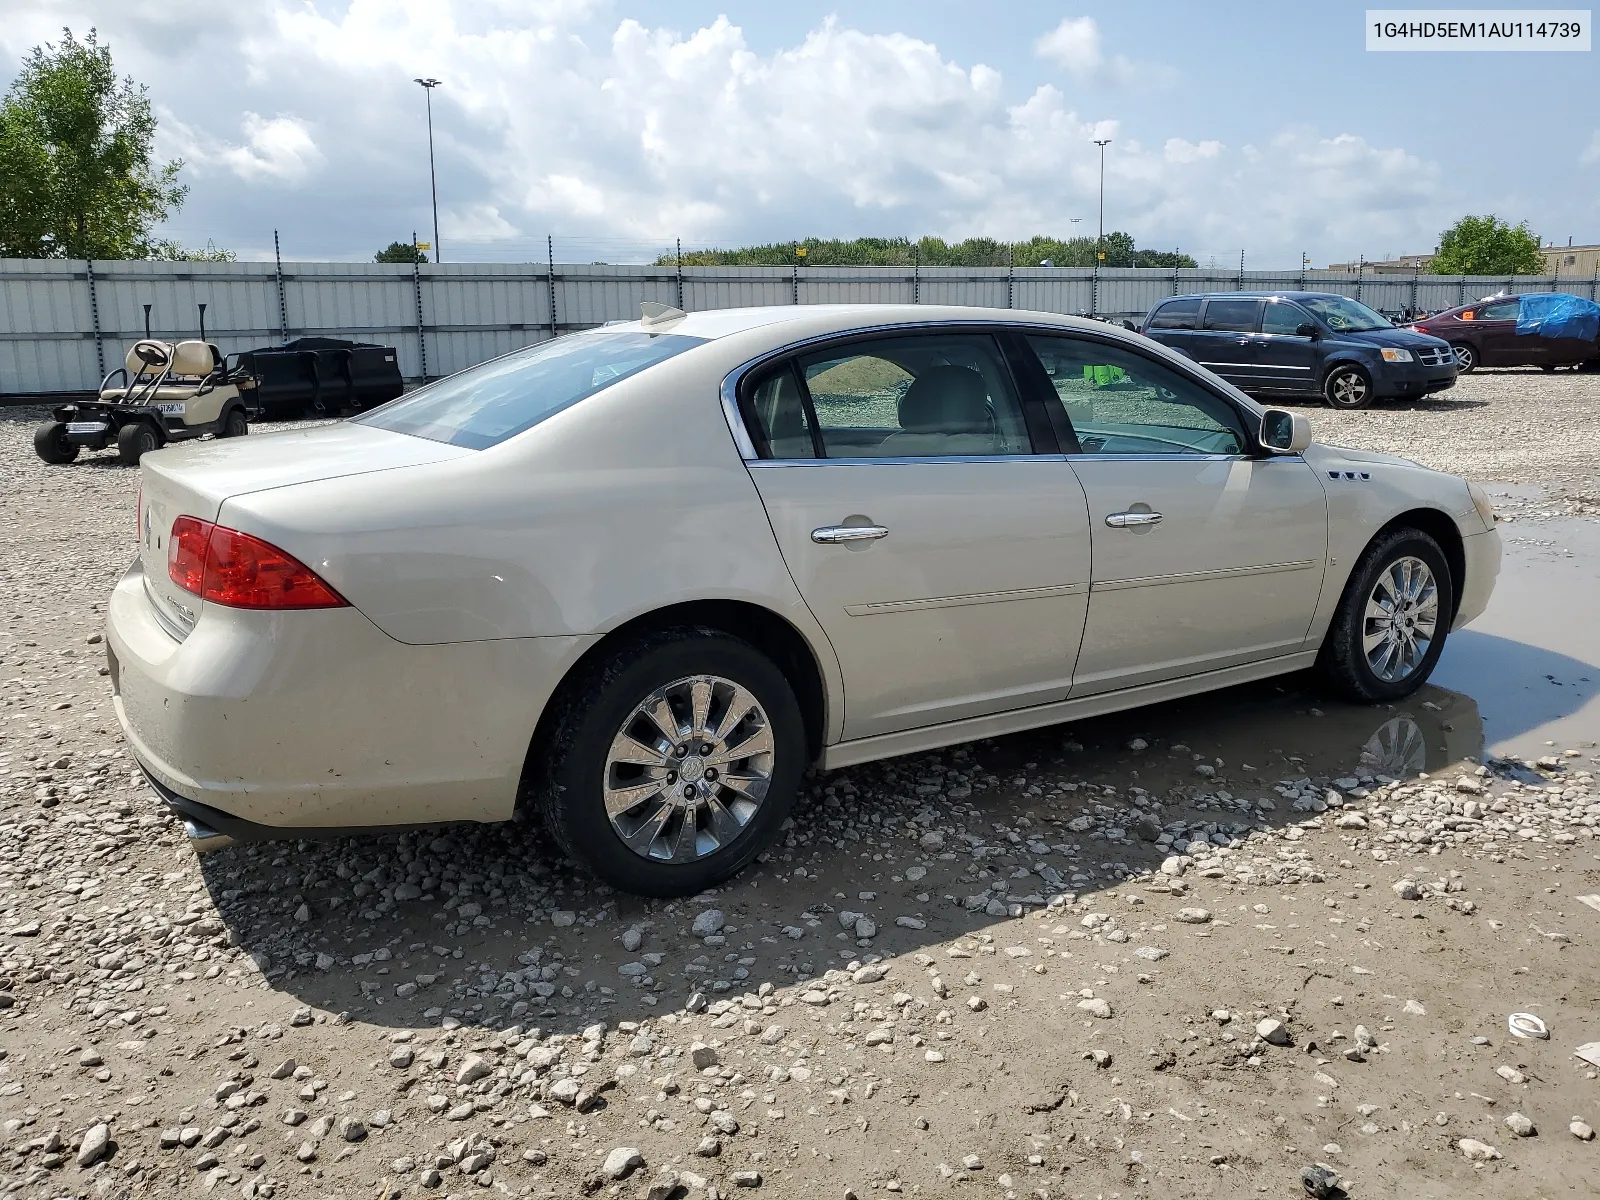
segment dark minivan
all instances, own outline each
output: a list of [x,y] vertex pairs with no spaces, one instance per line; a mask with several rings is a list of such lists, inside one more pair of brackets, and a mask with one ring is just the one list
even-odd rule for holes
[[1380,314],[1351,298],[1329,293],[1303,292],[1265,293],[1231,292],[1173,297],[1151,308],[1141,332],[1184,354],[1246,392],[1251,394],[1321,396],[1336,408],[1357,409],[1382,398],[1417,397],[1453,387],[1457,377],[1455,350],[1442,339],[1395,326]]

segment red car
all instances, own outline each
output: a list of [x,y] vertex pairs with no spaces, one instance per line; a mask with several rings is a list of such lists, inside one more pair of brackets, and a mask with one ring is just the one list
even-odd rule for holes
[[1479,367],[1536,365],[1550,371],[1559,366],[1578,366],[1588,369],[1600,369],[1600,341],[1517,332],[1521,302],[1518,296],[1497,295],[1414,321],[1410,327],[1449,342],[1456,353],[1459,372],[1465,374]]

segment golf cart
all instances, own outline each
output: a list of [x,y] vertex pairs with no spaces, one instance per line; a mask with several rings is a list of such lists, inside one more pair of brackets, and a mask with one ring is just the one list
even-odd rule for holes
[[123,463],[135,465],[142,455],[172,441],[187,440],[210,434],[220,437],[242,436],[248,432],[248,413],[239,391],[238,371],[228,372],[225,360],[215,345],[201,340],[187,340],[172,344],[147,338],[133,344],[122,367],[108,373],[102,381],[97,400],[66,404],[53,410],[54,419],[35,430],[34,445],[39,457],[51,465],[73,462],[82,449],[101,450],[114,444]]

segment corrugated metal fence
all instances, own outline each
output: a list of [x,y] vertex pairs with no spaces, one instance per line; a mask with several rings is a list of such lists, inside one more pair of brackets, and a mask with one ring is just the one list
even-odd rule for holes
[[939,303],[1137,317],[1163,296],[1195,291],[1311,289],[1347,294],[1385,312],[1436,311],[1498,291],[1566,291],[1597,300],[1597,279],[1361,275],[1192,269],[821,267],[703,267],[507,264],[404,265],[339,263],[243,263],[0,260],[0,395],[91,390],[144,331],[147,305],[152,334],[169,339],[198,336],[202,303],[207,334],[226,354],[309,334],[395,344],[408,379],[440,376],[559,333],[637,317],[641,300],[698,310],[759,305],[855,302]]

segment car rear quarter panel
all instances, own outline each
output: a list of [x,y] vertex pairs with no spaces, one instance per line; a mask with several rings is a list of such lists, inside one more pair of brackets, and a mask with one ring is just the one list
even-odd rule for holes
[[813,648],[829,694],[829,740],[837,736],[843,701],[834,653],[789,577],[759,498],[720,408],[721,378],[748,355],[742,344],[766,345],[759,332],[711,342],[593,396],[497,446],[467,456],[382,474],[330,479],[226,500],[218,520],[272,541],[311,566],[387,635],[412,645],[600,634],[668,605],[704,600],[743,600],[774,611],[797,628]]

